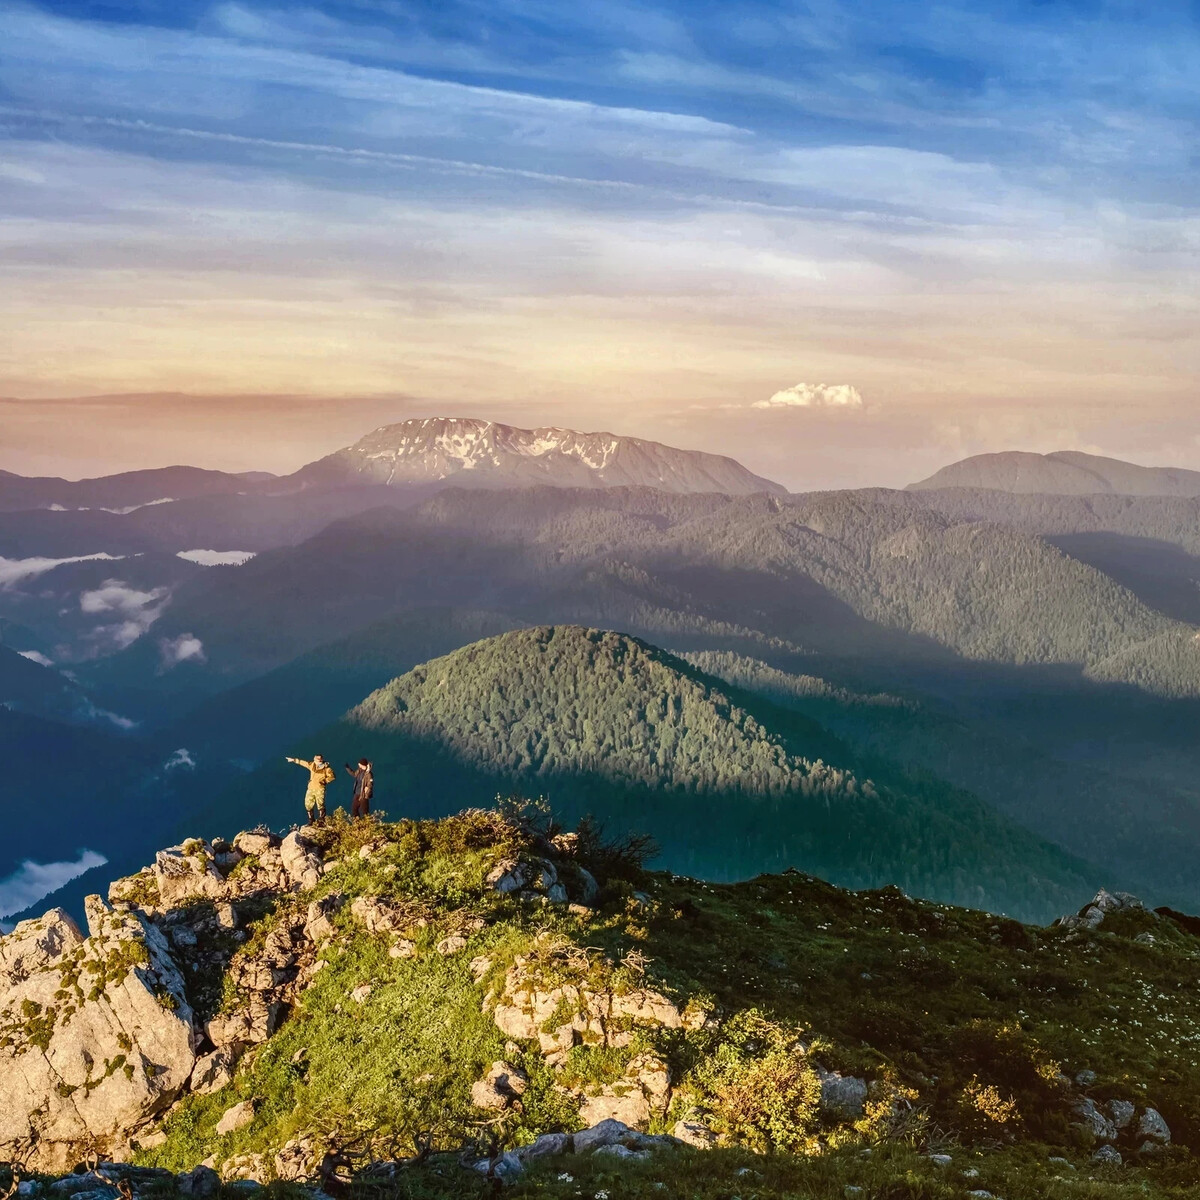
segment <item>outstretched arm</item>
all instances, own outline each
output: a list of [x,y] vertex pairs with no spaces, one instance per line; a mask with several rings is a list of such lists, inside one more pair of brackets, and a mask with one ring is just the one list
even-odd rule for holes
[[312,763],[308,761],[291,757],[287,757],[287,761],[303,767],[308,770],[312,771],[313,767]]

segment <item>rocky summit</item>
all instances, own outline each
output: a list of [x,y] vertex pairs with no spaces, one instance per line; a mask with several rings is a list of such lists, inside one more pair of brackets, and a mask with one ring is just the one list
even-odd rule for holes
[[330,820],[322,826],[184,842],[87,902],[87,933],[59,909],[0,938],[0,1153],[13,1191],[50,1197],[191,1196],[300,1185],[330,1193],[419,1196],[733,1195],[1059,1196],[1189,1196],[1200,1142],[1200,1073],[1192,1047],[1200,1040],[1200,939],[1196,920],[1108,891],[1048,928],[910,898],[895,888],[850,893],[794,871],[723,886],[645,870],[637,839],[608,839],[590,820],[566,832],[539,805],[507,801],[438,821]]
[[526,487],[539,485],[582,488],[641,486],[677,493],[717,493],[747,495],[760,492],[785,493],[784,487],[754,474],[732,458],[711,453],[685,450],[638,438],[549,427],[524,429],[481,419],[440,417],[409,420],[376,429],[354,444],[303,468],[293,479],[305,485],[354,484],[414,485],[450,481],[462,487]]

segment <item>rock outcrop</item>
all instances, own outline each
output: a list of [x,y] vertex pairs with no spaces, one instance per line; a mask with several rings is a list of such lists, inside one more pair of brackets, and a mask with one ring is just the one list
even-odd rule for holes
[[24,922],[0,942],[0,1156],[48,1170],[61,1169],[88,1154],[116,1155],[183,1092],[195,1064],[195,1039],[183,981],[164,935],[140,914],[113,912],[94,897],[88,904],[89,934],[86,938],[66,914],[56,909],[38,920]]

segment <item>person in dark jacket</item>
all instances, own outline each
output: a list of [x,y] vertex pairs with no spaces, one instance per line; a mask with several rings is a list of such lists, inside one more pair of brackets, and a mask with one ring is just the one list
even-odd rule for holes
[[373,767],[367,758],[359,758],[357,767],[353,767],[348,763],[343,765],[354,781],[354,786],[351,811],[351,817],[367,816],[370,811],[370,803],[373,796]]

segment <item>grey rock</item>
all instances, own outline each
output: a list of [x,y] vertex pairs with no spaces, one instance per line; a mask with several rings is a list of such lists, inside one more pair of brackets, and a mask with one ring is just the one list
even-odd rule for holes
[[280,847],[281,839],[274,834],[264,830],[240,832],[234,839],[233,848],[245,855],[259,857],[267,851]]
[[606,1156],[621,1159],[644,1160],[650,1158],[650,1152],[646,1150],[636,1150],[619,1143],[614,1143],[597,1148],[594,1152],[595,1156]]
[[523,1163],[534,1159],[565,1154],[572,1149],[572,1140],[570,1134],[558,1133],[542,1134],[532,1142],[515,1150],[515,1154]]
[[221,1186],[220,1176],[215,1170],[202,1164],[190,1172],[183,1173],[177,1177],[179,1190],[183,1195],[191,1197],[195,1200],[210,1200],[219,1193]]
[[717,1134],[708,1126],[700,1121],[690,1120],[679,1120],[672,1129],[672,1135],[681,1142],[698,1149],[708,1149],[715,1145],[718,1139]]
[[940,1167],[947,1167],[951,1165],[953,1161],[952,1156],[945,1154],[930,1154],[928,1157],[931,1163]]
[[574,1134],[573,1141],[575,1153],[583,1153],[616,1143],[622,1143],[637,1136],[637,1132],[618,1120],[607,1119],[592,1127]]
[[1108,1114],[1117,1130],[1124,1130],[1130,1125],[1136,1112],[1136,1107],[1132,1102],[1121,1100],[1113,1100],[1108,1103],[1107,1108]]
[[[87,904],[94,930],[86,940],[60,909],[21,924],[0,943],[0,1025],[22,1028],[29,1006],[36,1005],[50,1025],[39,1034],[49,1039],[44,1051],[20,1034],[0,1050],[0,1159],[24,1160],[28,1168],[54,1173],[80,1160],[89,1149],[108,1155],[178,1098],[192,1073],[194,1062],[192,1018],[183,983],[163,934],[140,912],[114,912],[96,897]],[[60,993],[66,958],[81,979],[107,974],[110,980],[102,996],[92,1000],[86,991],[72,992],[66,1005]],[[119,1061],[123,1068],[106,1073],[104,1063]],[[71,1007],[69,1021],[59,1014]]]
[[1097,1078],[1095,1071],[1085,1069],[1078,1072],[1075,1077],[1075,1081],[1076,1085],[1082,1088],[1092,1087],[1095,1083]]
[[1118,1133],[1116,1125],[1099,1110],[1092,1099],[1086,1098],[1076,1103],[1072,1110],[1076,1123],[1089,1131],[1097,1141],[1110,1142],[1116,1140]]
[[306,891],[315,887],[319,881],[323,870],[321,861],[314,852],[314,846],[299,830],[295,830],[284,839],[279,848],[282,866],[288,879],[294,887]]
[[1155,1143],[1165,1145],[1171,1141],[1171,1132],[1165,1120],[1157,1110],[1148,1106],[1143,1112],[1138,1122],[1137,1129],[1137,1136]]
[[485,878],[486,885],[503,894],[515,893],[528,885],[529,875],[527,868],[516,859],[508,859],[496,864]]
[[483,1175],[503,1179],[510,1179],[519,1176],[525,1168],[522,1161],[515,1152],[507,1152],[493,1163],[490,1159],[481,1160],[474,1165],[474,1170]]
[[580,884],[580,893],[578,899],[585,905],[591,905],[599,894],[599,886],[594,876],[585,868],[576,866],[576,871]]
[[865,1081],[856,1077],[843,1075],[817,1068],[821,1086],[820,1107],[827,1114],[841,1117],[854,1118],[861,1116],[868,1092],[868,1087]]
[[1103,1145],[1092,1156],[1092,1161],[1100,1165],[1121,1165],[1123,1161],[1121,1154],[1116,1148],[1110,1145]]

